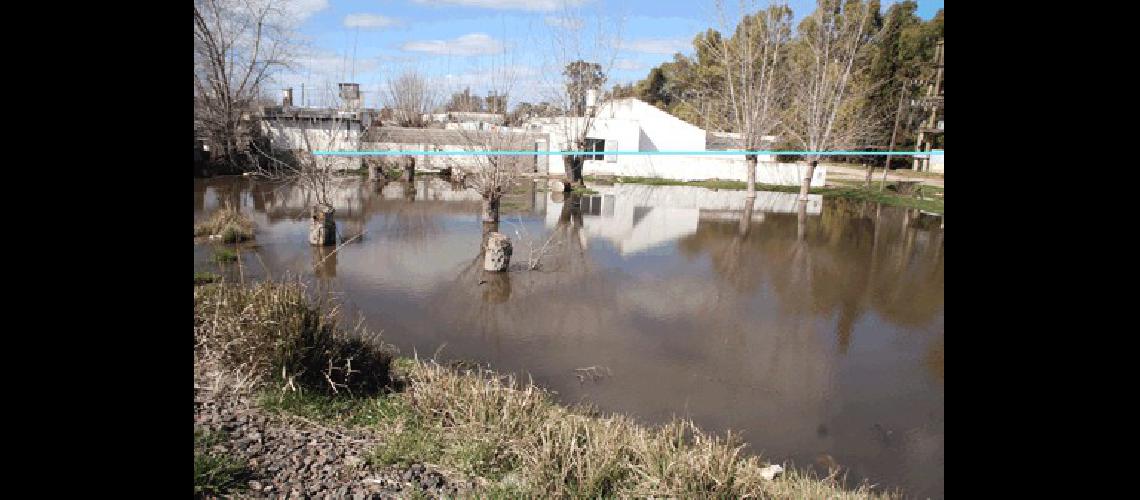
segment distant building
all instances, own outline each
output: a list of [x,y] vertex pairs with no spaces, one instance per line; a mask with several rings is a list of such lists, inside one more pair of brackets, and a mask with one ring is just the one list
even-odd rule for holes
[[[275,151],[309,152],[322,150],[333,151],[355,151],[360,149],[361,137],[365,130],[370,129],[380,112],[373,109],[360,109],[353,111],[331,108],[302,108],[283,105],[263,107],[257,117],[262,135],[268,139],[269,147]],[[363,164],[361,157],[329,157],[334,169],[342,170],[360,168]]]
[[[700,152],[718,150],[742,150],[739,134],[708,132],[636,98],[627,98],[607,102],[601,105],[587,132],[586,150],[597,154],[587,156],[583,166],[584,175],[607,174],[611,175],[656,177],[685,180],[725,179],[745,181],[746,175],[744,155],[655,155],[606,154],[607,151],[683,151]],[[566,143],[572,134],[567,133],[585,126],[585,117],[564,117],[533,118],[527,121],[528,129],[549,133],[551,150],[569,150]],[[806,165],[791,163],[776,163],[775,155],[760,155],[757,160],[762,162],[757,169],[757,182],[770,184],[799,185]],[[827,167],[816,168],[811,186],[824,186]],[[559,172],[563,156],[551,156],[551,169]],[[593,100],[588,97],[586,105],[593,106]],[[768,137],[770,143],[774,143],[776,137]]]
[[500,113],[475,112],[459,111],[451,111],[449,112],[425,114],[423,117],[425,122],[448,123],[486,123],[496,125],[502,125],[505,121],[505,115]]
[[[518,129],[500,128],[492,130],[469,129],[465,130],[382,126],[368,129],[361,139],[361,149],[373,151],[476,151],[506,147],[519,150],[546,151],[548,142],[546,134]],[[416,169],[460,168],[469,171],[479,166],[476,157],[468,155],[411,155],[416,159]],[[546,156],[517,156],[524,171],[545,173]]]

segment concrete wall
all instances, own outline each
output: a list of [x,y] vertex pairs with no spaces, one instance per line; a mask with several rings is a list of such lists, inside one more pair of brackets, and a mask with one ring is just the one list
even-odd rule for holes
[[[930,155],[930,171],[934,173],[944,173],[944,155]],[[942,150],[934,150],[937,151],[944,151]]]
[[[453,168],[465,170],[470,172],[485,164],[485,156],[459,155],[414,155],[416,169],[432,169]],[[424,151],[475,151],[487,149],[479,146],[461,145],[443,145],[428,143],[367,142],[361,144],[364,150],[390,151],[401,150]],[[525,172],[533,172],[536,167],[536,157],[526,156],[513,156],[507,158],[512,158],[519,162],[519,168]],[[380,156],[376,158],[386,158],[393,162],[397,156]],[[530,148],[535,147],[531,143]]]
[[[275,150],[304,151],[308,152],[320,150],[343,150],[354,151],[359,148],[361,135],[360,122],[348,120],[260,120],[261,132],[269,139],[271,148]],[[363,165],[362,157],[320,156],[317,161],[326,163],[335,170],[356,169]]]

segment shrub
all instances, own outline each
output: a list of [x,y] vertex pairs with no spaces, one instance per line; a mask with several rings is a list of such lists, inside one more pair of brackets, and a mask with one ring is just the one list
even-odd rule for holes
[[306,390],[324,394],[372,395],[390,385],[391,354],[380,347],[378,339],[359,328],[350,331],[339,327],[336,308],[321,301],[310,301],[300,283],[266,282],[248,286],[222,284],[195,288],[195,319],[196,361],[204,373],[211,373],[248,388],[265,387],[294,391]]
[[225,243],[236,243],[254,239],[254,224],[247,216],[237,210],[227,206],[216,211],[206,220],[195,225],[195,236],[203,236],[220,235]]

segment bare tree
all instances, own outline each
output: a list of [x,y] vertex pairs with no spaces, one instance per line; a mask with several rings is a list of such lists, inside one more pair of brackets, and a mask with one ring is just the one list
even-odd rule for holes
[[[447,162],[453,171],[463,170],[465,182],[479,192],[483,199],[481,218],[484,223],[495,224],[499,223],[499,203],[504,191],[508,190],[529,164],[529,157],[515,155],[489,154],[447,158]],[[530,135],[514,128],[480,123],[475,129],[460,126],[456,131],[465,149],[479,151],[518,151],[532,144]],[[475,69],[472,74],[477,75],[488,87],[488,95],[495,96],[495,100],[501,101],[495,106],[505,108],[507,99],[513,90],[518,79],[516,67],[505,52],[500,59],[493,60],[488,70]]]
[[[612,98],[612,94],[602,91],[611,74],[621,42],[621,22],[599,14],[592,16],[594,22],[588,27],[580,10],[566,5],[552,29],[552,54],[554,59],[543,74],[548,75],[545,86],[553,109],[568,110],[568,116],[555,118],[552,133],[561,135],[563,151],[586,152],[588,135],[592,130],[598,111]],[[573,184],[584,185],[582,170],[586,156],[578,155],[562,156],[566,178],[564,190],[569,191]]]
[[409,127],[423,127],[426,123],[424,115],[431,113],[438,103],[439,96],[434,87],[419,71],[408,69],[395,79],[389,78],[381,92],[384,105],[392,109],[394,118],[400,126]]
[[247,148],[254,131],[249,118],[264,84],[276,70],[285,67],[292,56],[293,36],[289,20],[280,0],[195,0],[194,10],[195,92],[195,129],[206,137],[216,151],[215,157],[233,167],[239,167],[241,162],[255,160]]
[[[874,132],[879,125],[878,117],[864,99],[873,87],[864,76],[869,66],[869,48],[877,33],[873,32],[871,6],[859,0],[818,0],[817,9],[800,23],[799,30],[800,39],[792,52],[792,91],[783,129],[802,146],[803,150],[815,153],[837,148],[854,146]],[[808,167],[801,185],[799,201],[806,202],[811,180],[821,155],[807,154]]]
[[[758,9],[752,0],[740,0],[738,14],[740,19],[733,36],[698,36],[698,40],[723,66],[723,84],[709,88],[712,99],[723,108],[716,113],[705,113],[706,120],[725,116],[730,127],[741,134],[742,146],[747,151],[760,149],[765,140],[781,123],[781,108],[787,85],[784,51],[790,39],[792,12],[785,4],[775,4],[764,10]],[[755,198],[757,156],[749,153],[746,157],[747,179],[747,197]],[[730,24],[723,0],[717,0],[716,4],[722,29],[726,34]],[[708,97],[702,96],[702,101],[707,101]]]
[[295,109],[267,110],[261,117],[262,132],[269,138],[269,151],[255,144],[255,150],[267,161],[257,167],[256,174],[264,179],[294,183],[302,187],[313,199],[310,243],[317,245],[335,245],[336,229],[332,196],[335,180],[334,172],[359,166],[359,159],[352,157],[313,154],[318,151],[354,150],[359,148],[361,133],[357,115],[339,105],[330,109]]

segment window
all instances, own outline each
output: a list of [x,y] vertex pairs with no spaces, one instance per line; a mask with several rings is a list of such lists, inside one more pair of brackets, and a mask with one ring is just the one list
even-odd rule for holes
[[[596,152],[600,153],[605,151],[605,139],[587,138],[585,144],[584,151],[591,152]],[[595,154],[593,155],[583,155],[585,160],[604,160],[604,154]]]

